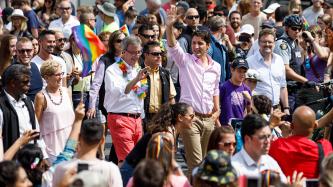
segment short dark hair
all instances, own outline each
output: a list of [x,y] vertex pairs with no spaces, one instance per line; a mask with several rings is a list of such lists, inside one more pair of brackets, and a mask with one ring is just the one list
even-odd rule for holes
[[223,11],[224,16],[223,14],[223,16],[227,17],[229,13],[228,9],[227,8],[227,7],[220,5],[219,5],[214,8],[214,12],[219,11]]
[[[237,14],[241,15],[241,14],[239,11],[236,10],[232,11],[229,15],[229,21],[231,21],[231,17],[233,14]],[[243,16],[239,16],[241,17]]]
[[259,34],[259,39],[258,37],[259,41],[263,36],[268,35],[272,35],[274,37],[274,41],[276,39],[276,35],[274,31],[273,30],[273,29],[264,28],[266,29],[262,29]]
[[153,28],[151,24],[143,24],[139,27],[138,32],[138,34],[142,34],[145,32],[143,31],[149,30],[153,30]]
[[160,47],[160,43],[155,41],[150,41],[152,42],[148,42],[148,43],[144,45],[143,49],[143,53],[149,53],[150,48],[153,47]]
[[167,173],[166,174],[162,166],[158,161],[151,159],[145,159],[139,163],[135,169],[133,175],[133,187],[159,187],[163,186]]
[[194,31],[192,35],[192,38],[195,36],[202,38],[207,44],[210,44],[210,40],[211,41],[209,32],[205,30],[196,30],[198,31]]
[[268,122],[259,115],[257,114],[248,114],[244,119],[242,123],[241,134],[242,140],[244,144],[245,142],[245,136],[251,136],[255,134],[257,130],[258,130],[267,126],[268,126]]
[[2,85],[6,87],[9,82],[13,80],[20,80],[21,77],[25,75],[29,76],[30,78],[30,70],[27,66],[20,64],[11,64],[4,72],[2,78]]
[[40,40],[44,39],[46,35],[55,35],[55,31],[51,30],[44,30],[40,32],[39,35],[39,40]]
[[264,114],[269,115],[271,112],[272,106],[272,102],[267,96],[263,95],[256,95],[254,96],[253,97],[253,104],[257,110],[258,112],[258,114]]
[[91,146],[100,143],[100,142],[104,135],[104,127],[95,119],[91,119],[89,120],[85,120],[82,125],[81,128],[79,137],[84,141],[84,143]]
[[20,167],[21,167],[20,164],[14,161],[3,161],[1,162],[0,163],[0,186],[14,186],[16,182],[17,178],[17,172]]
[[288,16],[289,12],[289,11],[287,6],[282,6],[278,8],[277,8],[275,12],[275,18],[276,22],[283,22],[283,21],[287,14]]

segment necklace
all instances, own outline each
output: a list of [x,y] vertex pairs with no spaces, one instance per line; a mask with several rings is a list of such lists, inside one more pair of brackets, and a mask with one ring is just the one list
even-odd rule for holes
[[[148,83],[147,78],[144,79],[140,81],[140,86],[139,86],[136,84],[131,90],[136,94],[139,99],[144,99],[146,97],[146,93],[148,89]],[[121,59],[118,63],[118,65],[123,74],[123,76],[129,83],[130,81],[128,77],[128,74],[127,67],[124,61],[122,60]],[[137,71],[140,71],[140,68],[137,68]]]
[[47,90],[48,89],[45,89],[48,96],[51,101],[54,105],[60,105],[62,103],[63,97],[62,93],[62,89],[59,89],[60,93],[60,97],[61,97],[59,102],[58,103],[54,102],[51,96]]

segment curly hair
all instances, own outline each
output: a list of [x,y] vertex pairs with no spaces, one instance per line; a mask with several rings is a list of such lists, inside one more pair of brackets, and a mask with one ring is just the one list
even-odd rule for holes
[[177,103],[172,105],[172,104],[167,103],[165,104],[164,104],[152,119],[148,125],[148,132],[152,134],[159,132],[167,131],[169,127],[175,126],[175,125],[177,121],[177,117],[180,115],[186,115],[187,111],[190,106],[191,105],[189,105],[185,103]]
[[258,114],[264,114],[269,115],[271,112],[272,106],[272,102],[267,96],[263,95],[254,95],[252,101],[253,99],[253,104],[257,110],[258,112]]

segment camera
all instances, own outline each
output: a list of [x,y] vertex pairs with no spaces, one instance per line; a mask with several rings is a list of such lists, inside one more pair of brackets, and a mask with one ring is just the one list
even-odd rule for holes
[[308,39],[308,35],[307,34],[303,32],[302,35],[302,36],[304,39]]

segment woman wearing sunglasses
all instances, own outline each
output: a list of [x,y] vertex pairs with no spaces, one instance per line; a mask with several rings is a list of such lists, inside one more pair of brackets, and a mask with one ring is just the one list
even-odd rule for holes
[[184,103],[177,103],[173,105],[167,104],[163,105],[159,111],[152,119],[150,123],[148,124],[148,128],[147,132],[139,141],[128,155],[126,158],[124,163],[120,169],[122,176],[124,185],[125,187],[132,174],[134,169],[139,162],[145,158],[146,149],[149,141],[153,134],[160,132],[165,132],[169,134],[176,140],[176,136],[183,131],[190,128],[195,116],[193,108],[189,105]]

